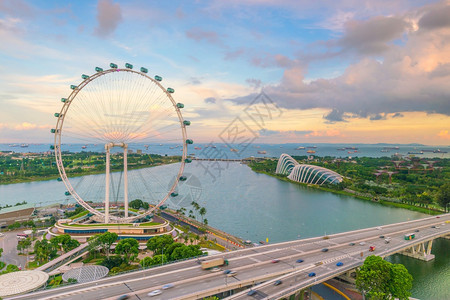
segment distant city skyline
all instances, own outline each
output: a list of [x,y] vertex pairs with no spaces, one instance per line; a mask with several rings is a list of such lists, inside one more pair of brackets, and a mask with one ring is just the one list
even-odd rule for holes
[[[112,61],[122,67],[127,63],[148,68],[150,75],[162,75],[164,87],[174,87],[174,99],[185,104],[183,116],[192,122],[187,134],[196,142],[223,142],[225,131],[238,120],[247,126],[259,143],[374,143],[450,145],[450,1],[390,1],[386,0],[374,1],[343,0],[335,1],[278,0],[224,1],[182,1],[156,2],[140,0],[122,1],[105,0],[93,1],[50,1],[2,0],[0,6],[0,143],[52,143],[50,129],[55,127],[56,120],[52,115],[61,109],[60,98],[70,95],[70,85],[81,83],[81,74],[93,74],[96,66],[107,69]],[[245,112],[262,90],[278,111],[260,123]]]

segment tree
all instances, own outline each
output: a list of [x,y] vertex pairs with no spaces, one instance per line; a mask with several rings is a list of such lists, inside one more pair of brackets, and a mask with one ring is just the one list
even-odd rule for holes
[[117,241],[118,237],[118,234],[116,233],[106,232],[104,233],[99,235],[98,238],[98,242],[100,246],[105,252],[107,256],[108,257],[109,257],[110,251],[110,249],[113,243]]
[[397,298],[401,300],[408,300],[411,295],[412,284],[413,278],[404,265],[400,264],[392,264],[391,269],[391,279],[389,283],[389,289],[391,293],[392,297]]
[[151,250],[154,254],[155,255],[161,254],[166,251],[166,248],[170,245],[174,243],[172,236],[168,235],[160,235],[162,236],[157,236],[152,238],[147,241],[147,249]]
[[62,252],[67,252],[79,246],[81,244],[76,240],[71,238],[71,236],[67,234],[63,234],[63,235],[52,237],[50,241],[54,246],[56,248]]
[[140,209],[141,207],[145,208],[144,202],[140,199],[136,199],[134,200],[129,203],[129,207],[133,208],[134,209]]
[[201,207],[199,210],[199,214],[201,215],[202,219],[202,224],[204,221],[204,215],[205,215],[207,211],[205,207]]
[[118,254],[123,254],[126,261],[134,260],[137,256],[139,252],[139,244],[136,239],[132,238],[128,238],[126,239],[120,240],[115,249],[115,253]]
[[200,246],[196,245],[183,245],[180,247],[178,247],[174,249],[170,257],[171,260],[177,260],[189,258],[201,255],[204,253],[200,250]]
[[448,206],[450,202],[450,183],[445,183],[447,184],[443,184],[440,188],[437,197],[439,203],[442,207],[447,208],[447,204]]
[[8,273],[15,272],[20,270],[19,267],[13,264],[9,264],[8,266],[7,264],[6,271]]
[[43,262],[49,260],[47,259],[52,259],[56,257],[57,255],[57,249],[54,244],[50,243],[45,237],[42,241],[36,241],[34,246],[35,258],[38,262]]
[[3,250],[3,248],[0,248],[0,258],[1,258]]
[[390,263],[377,256],[372,255],[367,257],[363,265],[357,272],[356,283],[357,288],[359,289],[371,299],[392,299],[390,298],[408,299],[412,285],[412,277],[403,265],[395,264]]

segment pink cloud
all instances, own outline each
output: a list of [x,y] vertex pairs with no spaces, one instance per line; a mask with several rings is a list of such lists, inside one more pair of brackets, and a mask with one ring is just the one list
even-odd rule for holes
[[97,15],[98,25],[95,29],[95,34],[101,37],[107,37],[111,35],[115,31],[119,24],[122,20],[122,14],[121,9],[119,3],[113,3],[112,0],[100,0],[97,7],[98,13]]
[[450,140],[450,135],[448,130],[441,130],[437,135],[440,139],[449,140]]
[[329,130],[318,131],[314,131],[311,133],[305,135],[305,137],[329,137],[344,136],[339,130],[335,129],[327,129]]

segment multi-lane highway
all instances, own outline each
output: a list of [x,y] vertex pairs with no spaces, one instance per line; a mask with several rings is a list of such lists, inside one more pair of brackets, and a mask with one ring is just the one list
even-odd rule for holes
[[[336,276],[361,264],[364,258],[371,254],[386,256],[401,251],[415,243],[443,236],[450,235],[450,218],[450,214],[440,216],[371,228],[364,229],[327,236],[267,245],[225,253],[211,257],[223,257],[229,261],[229,266],[223,268],[236,271],[235,276],[226,276],[222,271],[216,272],[202,270],[197,260],[190,260],[145,270],[102,279],[95,282],[73,285],[14,297],[10,299],[116,299],[119,295],[127,294],[133,299],[147,299],[149,292],[159,289],[162,293],[150,299],[195,299],[230,290],[244,290],[233,294],[232,299],[261,299],[265,298],[276,299],[300,289]],[[414,240],[405,240],[403,236],[408,233],[415,233]],[[173,288],[162,290],[162,286],[169,283],[174,284]],[[257,292],[252,296],[246,295],[251,287]],[[369,246],[375,246],[375,251],[369,252]],[[281,280],[282,284],[274,285],[275,280]],[[386,237],[390,237],[390,243],[385,243]],[[342,262],[343,266],[336,266],[336,262]],[[308,274],[314,272],[315,276],[309,278]],[[304,262],[297,262],[300,258]]]

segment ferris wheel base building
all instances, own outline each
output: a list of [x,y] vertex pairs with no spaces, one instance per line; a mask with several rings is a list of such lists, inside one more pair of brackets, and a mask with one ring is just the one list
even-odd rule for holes
[[[68,234],[74,238],[82,240],[86,240],[90,237],[96,234],[101,234],[106,232],[117,233],[118,235],[118,239],[133,238],[139,241],[146,241],[151,238],[157,236],[167,234],[175,235],[176,233],[175,228],[170,225],[168,221],[158,217],[155,217],[152,222],[136,223],[132,223],[128,224],[124,223],[120,224],[90,223],[77,223],[70,219],[60,219],[55,225],[54,229],[50,231],[50,235],[57,235]],[[86,222],[90,222],[88,218]]]

